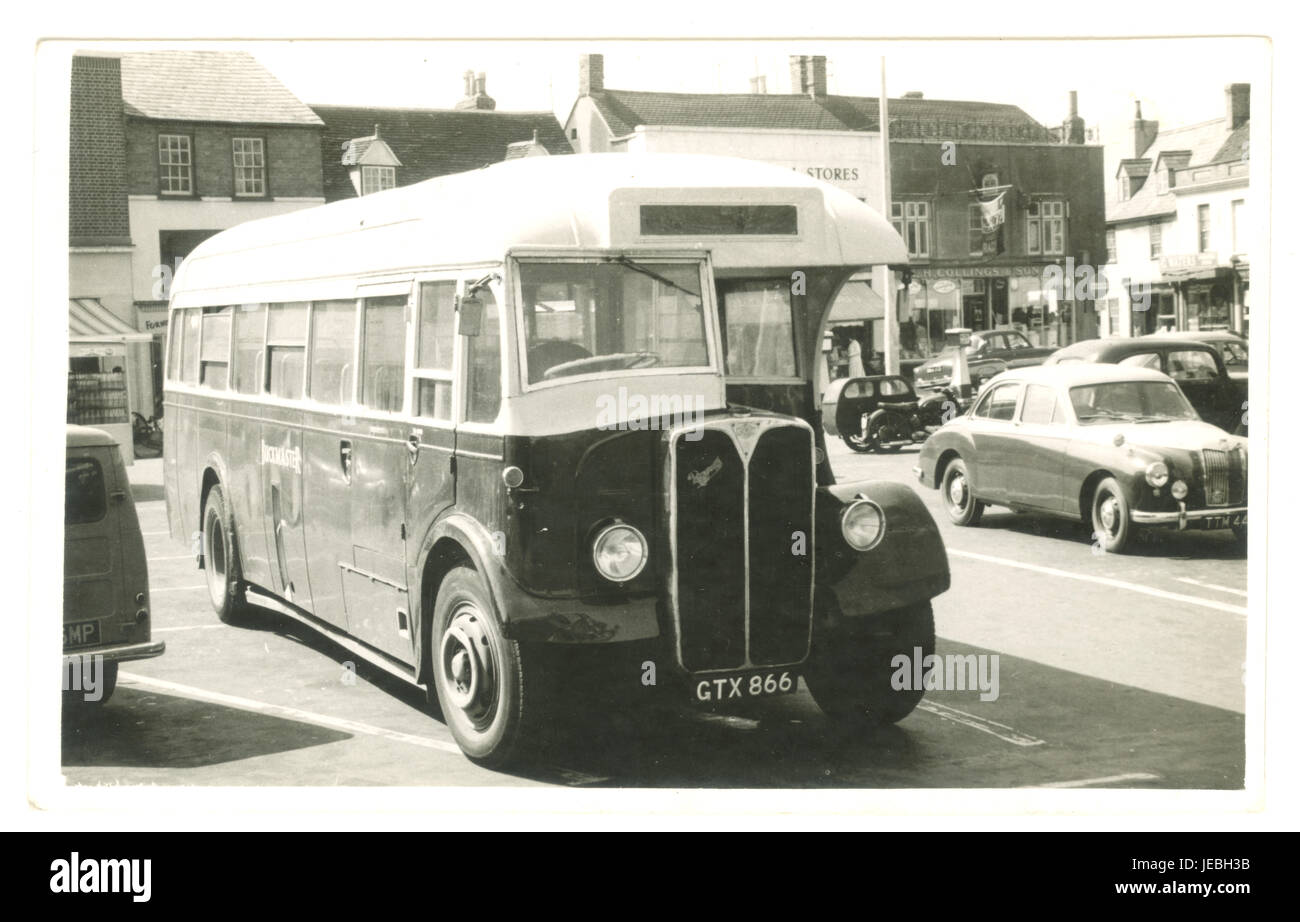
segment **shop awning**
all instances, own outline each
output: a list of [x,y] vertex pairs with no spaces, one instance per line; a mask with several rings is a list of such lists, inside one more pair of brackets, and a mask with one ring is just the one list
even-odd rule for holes
[[96,298],[75,298],[69,300],[69,337],[93,337],[140,336],[139,332],[120,319],[108,309]]
[[840,323],[859,322],[875,319],[883,319],[884,315],[883,299],[873,291],[867,282],[851,280],[845,284],[832,307],[827,323]]

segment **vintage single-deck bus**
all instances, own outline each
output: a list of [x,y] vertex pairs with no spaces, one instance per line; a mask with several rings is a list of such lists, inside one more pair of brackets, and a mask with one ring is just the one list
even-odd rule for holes
[[201,533],[201,565],[218,615],[229,621],[248,613],[252,595],[264,597],[366,659],[424,687],[468,757],[497,766],[526,752],[545,719],[555,645],[627,655],[626,683],[652,682],[708,706],[793,690],[802,676],[821,708],[837,719],[895,721],[912,711],[922,691],[892,688],[893,656],[933,651],[932,599],[950,585],[946,554],[933,520],[909,487],[885,482],[836,483],[825,455],[814,384],[825,315],[842,284],[863,266],[906,263],[905,245],[886,221],[850,195],[789,170],[744,160],[687,155],[578,155],[520,160],[238,226],[204,241],[184,262],[173,285],[166,376],[165,485],[171,532],[179,540]]

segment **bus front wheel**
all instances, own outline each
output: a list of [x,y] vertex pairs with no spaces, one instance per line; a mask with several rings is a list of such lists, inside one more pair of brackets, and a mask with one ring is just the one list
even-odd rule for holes
[[443,718],[466,757],[486,767],[500,767],[518,760],[531,747],[534,728],[539,724],[537,676],[525,668],[525,657],[519,643],[505,637],[481,575],[470,567],[457,567],[447,574],[438,591],[430,633],[432,679]]
[[230,624],[240,624],[246,620],[249,612],[232,518],[221,486],[217,483],[209,492],[204,506],[203,519],[202,545],[206,582],[211,602],[221,621]]

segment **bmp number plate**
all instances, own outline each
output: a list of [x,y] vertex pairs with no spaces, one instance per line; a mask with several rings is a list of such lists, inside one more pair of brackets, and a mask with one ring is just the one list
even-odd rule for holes
[[749,673],[718,677],[698,678],[693,682],[693,697],[695,701],[709,703],[734,701],[792,693],[797,690],[799,676],[795,671],[783,670],[760,673]]
[[101,636],[99,620],[93,620],[84,622],[68,623],[63,624],[63,645],[65,649],[89,646],[100,642]]

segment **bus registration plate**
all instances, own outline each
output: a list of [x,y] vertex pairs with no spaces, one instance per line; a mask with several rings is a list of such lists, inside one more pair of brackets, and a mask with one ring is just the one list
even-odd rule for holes
[[717,703],[794,693],[798,686],[798,674],[790,670],[735,674],[718,677],[697,678],[693,685],[693,700],[699,703]]

